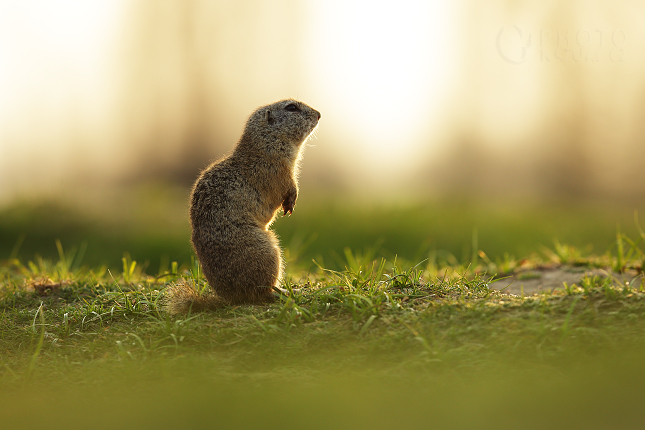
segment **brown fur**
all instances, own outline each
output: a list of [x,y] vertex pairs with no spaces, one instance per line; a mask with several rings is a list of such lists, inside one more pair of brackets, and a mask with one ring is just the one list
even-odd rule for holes
[[[235,304],[268,302],[273,300],[272,288],[277,286],[282,276],[283,266],[282,256],[277,237],[269,228],[281,208],[284,215],[293,211],[298,193],[297,177],[298,161],[306,140],[318,124],[320,113],[301,102],[291,99],[258,108],[249,118],[240,140],[232,153],[207,167],[200,175],[192,190],[190,213],[193,245],[205,276],[217,299],[208,298],[186,291],[190,287],[185,284],[170,290],[168,295],[169,311],[176,313],[198,308],[212,308],[224,303]],[[210,300],[204,307],[196,302]]]

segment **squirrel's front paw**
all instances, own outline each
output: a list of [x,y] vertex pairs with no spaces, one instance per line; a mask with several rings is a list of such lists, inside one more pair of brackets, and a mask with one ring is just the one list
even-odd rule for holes
[[290,215],[293,211],[294,209],[297,196],[297,190],[290,190],[290,191],[285,197],[285,198],[282,203],[282,208],[284,212],[283,215],[284,216],[288,214]]

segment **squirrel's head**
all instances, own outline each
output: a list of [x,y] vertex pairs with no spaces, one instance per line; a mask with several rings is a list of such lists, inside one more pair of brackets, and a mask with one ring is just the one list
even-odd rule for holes
[[318,111],[299,101],[292,99],[288,99],[258,108],[248,119],[242,138],[241,143],[255,145],[264,145],[262,149],[272,152],[280,152],[285,151],[292,152],[294,148],[299,149],[316,127],[321,116]]

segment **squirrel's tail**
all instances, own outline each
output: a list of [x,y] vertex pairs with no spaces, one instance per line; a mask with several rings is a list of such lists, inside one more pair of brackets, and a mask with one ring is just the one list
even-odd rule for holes
[[186,280],[182,279],[168,287],[164,295],[164,307],[166,311],[171,314],[184,314],[190,312],[198,312],[208,310],[213,310],[222,307],[224,301],[212,292],[204,294],[200,294],[191,283],[189,284]]

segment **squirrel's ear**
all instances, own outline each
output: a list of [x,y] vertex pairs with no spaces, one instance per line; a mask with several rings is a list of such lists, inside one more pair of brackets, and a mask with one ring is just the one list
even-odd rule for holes
[[265,112],[265,119],[268,124],[271,125],[274,123],[274,119],[271,114],[271,110],[269,109],[268,108]]

